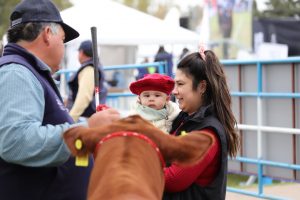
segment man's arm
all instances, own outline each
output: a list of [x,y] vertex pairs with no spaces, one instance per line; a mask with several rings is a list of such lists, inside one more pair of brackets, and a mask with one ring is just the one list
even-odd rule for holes
[[41,166],[58,165],[65,162],[69,158],[70,153],[63,141],[61,134],[72,125],[68,124],[42,126],[42,122],[44,113],[45,102],[43,89],[36,77],[26,68],[22,66],[14,64],[1,67],[0,74],[0,97],[1,95],[0,102],[1,107],[0,118],[0,157],[8,162],[28,166]]

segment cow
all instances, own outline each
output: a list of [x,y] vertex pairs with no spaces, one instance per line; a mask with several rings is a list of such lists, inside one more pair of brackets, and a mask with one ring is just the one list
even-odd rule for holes
[[[95,200],[107,199],[116,200],[125,200],[129,199],[142,200],[158,200],[162,199],[164,187],[164,177],[163,168],[165,163],[173,163],[184,166],[190,165],[200,161],[212,143],[212,139],[205,134],[193,133],[189,133],[183,136],[175,137],[176,136],[166,134],[138,115],[133,115],[103,126],[94,128],[80,127],[75,127],[66,131],[63,136],[65,141],[71,152],[75,156],[82,156],[87,154],[94,153],[95,160],[88,188],[88,200]],[[76,148],[75,143],[78,140],[82,141],[83,145],[81,149]]]

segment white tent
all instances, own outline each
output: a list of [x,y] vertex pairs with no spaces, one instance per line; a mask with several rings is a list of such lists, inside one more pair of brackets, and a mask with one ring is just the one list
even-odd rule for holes
[[[184,46],[188,45],[196,47],[199,41],[199,35],[193,32],[178,26],[171,25],[164,21],[119,3],[108,0],[74,0],[74,6],[61,12],[62,17],[65,22],[77,30],[80,34],[79,38],[71,42],[67,43],[65,64],[66,68],[78,68],[79,64],[77,58],[77,50],[81,41],[91,38],[91,27],[97,27],[97,38],[101,62],[106,66],[110,65],[131,64],[140,62],[139,60],[146,55],[151,61],[158,48],[158,45],[165,45],[166,49],[173,52],[175,55],[174,48],[178,48],[178,55]],[[127,71],[125,77],[132,77],[132,71]],[[106,71],[106,77],[110,80],[112,73]]]
[[80,32],[80,39],[86,39],[91,37],[90,27],[95,26],[98,30],[98,43],[104,45],[130,45],[153,44],[196,44],[199,40],[199,35],[191,31],[177,26],[173,26],[157,18],[121,4],[108,0],[82,0],[76,2],[74,6],[61,12],[63,20]]

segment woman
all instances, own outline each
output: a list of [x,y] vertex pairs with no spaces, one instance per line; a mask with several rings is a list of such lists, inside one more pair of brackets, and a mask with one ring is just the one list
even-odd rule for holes
[[219,200],[224,200],[226,192],[227,159],[228,155],[232,157],[236,156],[239,146],[239,138],[235,128],[236,122],[231,109],[231,99],[222,66],[214,53],[210,50],[204,51],[203,49],[198,53],[193,53],[183,58],[178,65],[175,77],[175,86],[173,93],[178,101],[181,112],[173,123],[171,132],[170,133],[177,136],[183,133],[191,133],[206,134],[212,138],[212,145],[207,150],[202,160],[194,166],[184,167],[180,167],[173,164],[164,169],[166,182],[165,187],[164,200],[199,200],[204,199]]

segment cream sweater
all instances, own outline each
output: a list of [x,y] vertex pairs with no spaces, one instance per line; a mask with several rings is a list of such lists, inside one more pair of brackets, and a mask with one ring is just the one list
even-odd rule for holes
[[167,101],[165,108],[164,108],[160,110],[156,110],[146,106],[144,106],[137,102],[134,108],[135,109],[130,112],[130,114],[138,114],[145,119],[150,121],[155,126],[160,129],[166,133],[168,133],[171,129],[172,123],[173,121],[177,116],[179,114],[180,110],[177,104],[171,101],[169,101],[168,103]]
[[94,92],[94,70],[93,66],[88,66],[81,71],[78,76],[78,83],[79,87],[78,88],[78,92],[74,103],[69,113],[75,122],[77,122],[79,118],[84,111],[90,103],[92,101]]

